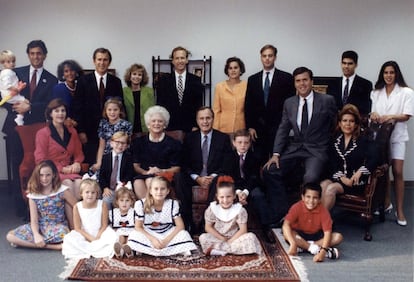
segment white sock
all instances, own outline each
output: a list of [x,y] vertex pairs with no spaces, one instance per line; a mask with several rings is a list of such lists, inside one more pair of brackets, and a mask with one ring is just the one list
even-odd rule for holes
[[319,252],[320,248],[319,246],[313,243],[311,243],[308,249],[308,250],[311,254],[315,255]]
[[228,253],[222,250],[214,249],[212,249],[210,253],[210,255],[215,256],[224,256]]

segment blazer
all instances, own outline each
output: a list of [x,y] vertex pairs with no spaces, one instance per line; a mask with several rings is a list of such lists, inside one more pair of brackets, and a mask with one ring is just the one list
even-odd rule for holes
[[284,101],[295,94],[295,90],[292,75],[286,72],[276,69],[275,70],[270,87],[267,105],[264,102],[263,81],[262,83],[263,70],[253,75],[248,78],[245,102],[245,114],[246,128],[254,128],[256,131],[259,137],[272,133],[273,135],[271,138],[272,142],[281,119]]
[[[53,87],[57,84],[58,81],[56,77],[49,72],[47,70],[43,69],[41,76],[32,97],[30,97],[30,65],[25,66],[17,68],[14,70],[20,81],[26,82],[27,86],[19,93],[31,102],[31,111],[24,113],[24,124],[26,125],[45,121],[44,113],[51,96]],[[8,113],[3,126],[3,132],[9,135],[13,131],[16,124],[14,120],[16,116],[16,112],[13,112],[11,104],[6,103],[4,106],[7,109]]]
[[[336,121],[336,117],[337,111],[334,98],[330,95],[322,94],[314,92],[313,109],[312,116],[305,134],[304,136],[301,135],[300,130],[297,124],[297,120],[299,101],[300,96],[294,96],[287,99],[284,104],[282,119],[278,130],[276,136],[273,149],[273,153],[279,153],[281,156],[296,152],[298,150],[303,148],[314,156],[322,161],[327,161],[327,154],[331,133]],[[293,131],[293,138],[290,138],[289,134],[292,129]]]
[[[230,139],[228,135],[213,129],[207,165],[207,174],[209,175],[213,173],[220,174],[224,172],[224,162],[231,152]],[[183,171],[189,175],[194,174],[200,175],[203,165],[202,159],[201,140],[201,134],[199,130],[186,134],[183,143]]]
[[149,87],[143,86],[140,91],[140,105],[135,106],[134,98],[132,90],[130,87],[123,87],[123,97],[127,118],[128,121],[132,124],[132,128],[134,128],[135,109],[137,108],[139,109],[140,117],[142,132],[148,132],[144,118],[144,115],[148,108],[155,104],[155,100],[154,93],[153,89]]
[[[356,106],[360,112],[361,115],[366,116],[371,112],[371,105],[370,94],[373,88],[372,83],[369,81],[357,75],[356,75],[354,79],[353,83],[349,92],[349,96],[347,100],[347,104],[352,104]],[[335,97],[337,109],[339,110],[343,108],[342,93],[343,86],[342,85],[343,80],[341,76],[338,80],[338,89],[328,92]]]
[[176,84],[175,72],[161,77],[156,88],[156,102],[157,104],[166,108],[170,114],[170,121],[167,130],[182,130],[185,132],[190,132],[193,127],[197,127],[196,120],[196,111],[202,106],[203,90],[203,86],[200,78],[186,71],[185,87],[182,104],[179,104],[178,94]]
[[248,151],[245,156],[243,168],[244,178],[241,178],[239,161],[240,157],[236,150],[233,150],[230,154],[226,159],[224,165],[224,173],[231,176],[234,180],[236,189],[246,190],[252,191],[254,188],[262,186],[260,175],[260,157],[251,150]]
[[[106,188],[110,186],[110,180],[112,172],[113,164],[112,151],[102,156],[102,164],[99,173],[99,184],[102,191]],[[120,167],[120,181],[124,183],[128,182],[133,180],[134,172],[133,168],[132,155],[128,151],[124,151],[122,157]]]
[[70,136],[69,142],[66,148],[60,144],[53,138],[49,125],[39,130],[36,135],[35,142],[35,147],[34,156],[36,164],[44,160],[50,160],[54,162],[60,175],[61,180],[68,179],[72,179],[80,178],[80,174],[65,174],[61,173],[63,167],[73,164],[75,162],[82,163],[84,159],[84,155],[82,150],[82,146],[75,128],[71,127],[66,127],[69,132]]
[[105,99],[104,101],[100,101],[100,97],[95,75],[93,72],[79,78],[76,91],[73,100],[72,109],[74,118],[78,123],[77,128],[79,133],[86,133],[88,140],[94,143],[98,142],[98,138],[97,131],[99,122],[102,118],[102,112],[105,101],[110,97],[119,97],[122,101],[123,94],[121,80],[118,78],[108,73],[104,95]]

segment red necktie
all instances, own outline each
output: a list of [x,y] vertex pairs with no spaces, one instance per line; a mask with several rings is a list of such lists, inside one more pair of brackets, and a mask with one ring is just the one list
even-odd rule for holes
[[37,85],[37,69],[34,69],[32,77],[30,83],[30,98],[32,98],[32,97]]

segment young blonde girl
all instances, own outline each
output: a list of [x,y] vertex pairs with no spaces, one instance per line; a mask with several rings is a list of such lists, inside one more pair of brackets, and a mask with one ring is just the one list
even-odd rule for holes
[[83,179],[80,185],[81,200],[74,207],[73,213],[74,221],[74,229],[64,237],[62,248],[62,254],[67,258],[87,258],[91,256],[96,257],[111,257],[113,254],[113,246],[117,239],[116,233],[108,225],[108,211],[107,207],[102,200],[98,199],[99,193],[99,185],[94,179]]
[[184,228],[184,224],[179,212],[179,206],[178,201],[171,198],[169,182],[164,176],[155,176],[152,180],[145,199],[138,200],[135,204],[135,230],[129,235],[128,244],[132,249],[138,253],[143,253],[155,256],[168,256],[178,254],[190,255],[192,250],[197,249],[192,240],[190,235]]
[[217,181],[216,196],[216,201],[211,202],[205,213],[205,230],[207,233],[200,234],[199,241],[203,251],[207,255],[218,255],[235,254],[239,255],[256,253],[260,254],[262,251],[260,244],[255,234],[247,231],[247,223],[248,217],[247,212],[240,203],[234,203],[236,197],[233,179],[229,176],[220,176]]
[[128,136],[131,136],[132,132],[132,126],[130,122],[124,119],[125,118],[125,114],[122,102],[119,98],[110,98],[105,102],[102,114],[103,118],[100,122],[98,129],[99,145],[97,153],[96,162],[91,168],[95,171],[99,170],[102,163],[102,159],[103,155],[111,151],[110,140],[114,133],[120,131],[128,132]]
[[13,246],[18,246],[30,248],[42,248],[58,250],[62,248],[63,236],[69,232],[68,224],[65,215],[65,204],[73,206],[77,203],[75,198],[66,186],[62,186],[56,167],[52,161],[47,160],[39,163],[34,170],[28,182],[28,197],[30,213],[30,223],[21,226],[8,232],[7,239]]
[[[26,83],[19,80],[16,74],[13,70],[15,67],[16,58],[14,53],[9,50],[5,50],[0,53],[0,62],[3,66],[3,69],[0,73],[0,90],[2,99],[0,102],[0,106],[7,102],[7,103],[12,104],[25,101],[25,97],[18,93],[26,87]],[[16,125],[24,125],[24,116],[21,114],[17,114],[15,119]]]
[[114,245],[115,257],[122,258],[124,254],[128,257],[132,256],[132,251],[130,247],[126,244],[128,239],[129,234],[133,231],[135,226],[134,221],[134,210],[133,206],[135,202],[135,195],[132,189],[123,186],[115,191],[115,196],[113,204],[113,208],[109,212],[109,220],[113,229],[115,230],[118,237],[118,241]]

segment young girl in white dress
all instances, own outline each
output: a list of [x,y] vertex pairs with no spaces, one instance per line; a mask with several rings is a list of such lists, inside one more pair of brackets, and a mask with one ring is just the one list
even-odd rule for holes
[[190,255],[192,250],[196,250],[197,248],[190,235],[184,228],[184,224],[179,212],[179,206],[178,201],[171,198],[169,182],[164,176],[155,176],[152,180],[145,199],[138,200],[135,204],[135,230],[129,235],[128,244],[132,249],[138,253],[143,253],[155,256],[167,256],[179,254]]
[[73,211],[74,223],[74,229],[64,237],[62,248],[62,254],[67,258],[87,258],[91,256],[98,258],[101,257],[113,257],[113,245],[117,240],[117,236],[114,230],[108,226],[108,210],[106,205],[102,200],[98,199],[100,189],[98,183],[92,179],[83,179],[80,185],[81,201],[76,204]]
[[247,232],[247,226],[248,214],[244,207],[239,203],[234,203],[236,197],[233,179],[229,176],[220,176],[217,181],[216,196],[216,201],[210,203],[209,207],[205,210],[205,230],[207,233],[200,234],[199,241],[203,251],[207,255],[222,255],[231,254],[242,255],[247,254],[262,253],[262,248],[255,234],[251,232]]
[[122,186],[115,191],[115,196],[114,200],[113,207],[109,212],[109,220],[113,229],[115,230],[118,237],[118,241],[114,245],[114,250],[116,258],[122,258],[125,253],[126,258],[132,257],[132,249],[126,244],[128,239],[129,234],[133,231],[135,226],[134,215],[134,210],[133,206],[135,202],[135,196],[131,185],[131,189],[124,186]]
[[52,161],[48,160],[39,163],[34,170],[29,180],[28,185],[29,194],[27,195],[29,203],[30,215],[30,223],[22,225],[11,231],[7,234],[7,240],[14,246],[18,246],[30,248],[44,248],[48,249],[61,250],[63,238],[69,231],[68,223],[65,214],[65,205],[68,204],[72,207],[76,204],[76,199],[68,189],[69,187],[61,185],[58,172],[56,167]]

